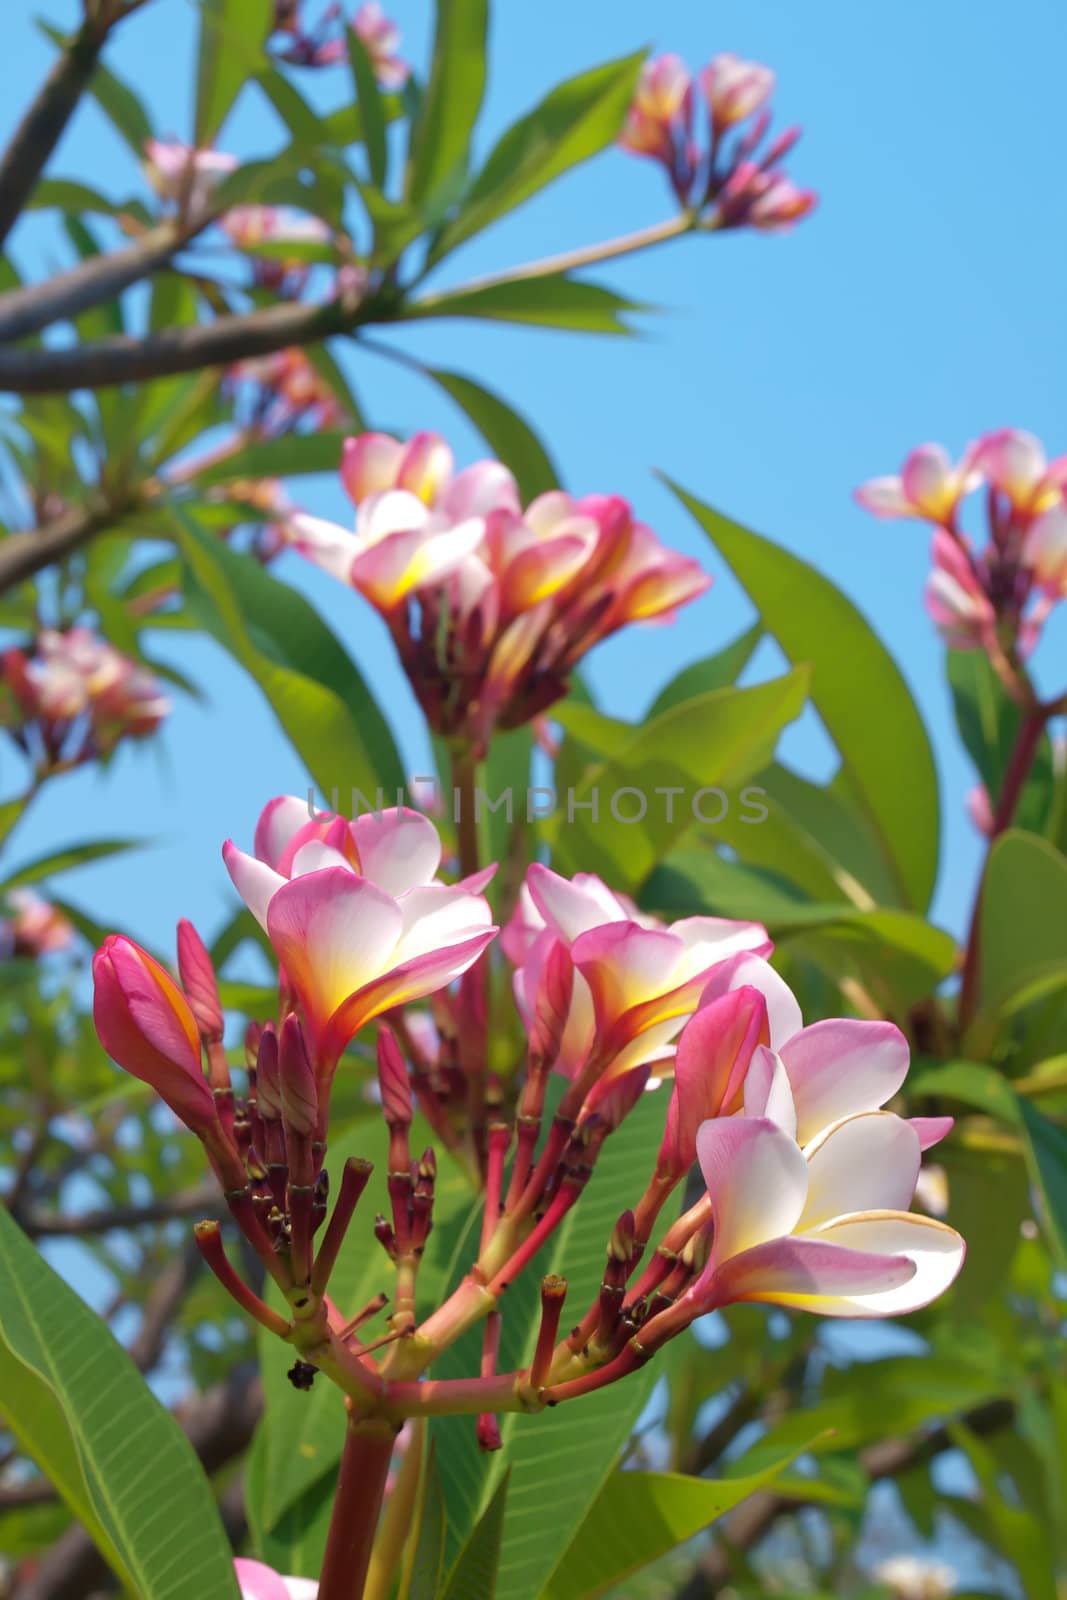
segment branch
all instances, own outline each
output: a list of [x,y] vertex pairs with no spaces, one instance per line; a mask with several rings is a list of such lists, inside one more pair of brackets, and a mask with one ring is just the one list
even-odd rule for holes
[[[761,1490],[748,1498],[720,1524],[720,1538],[705,1560],[677,1592],[674,1600],[714,1600],[725,1592],[731,1576],[732,1552],[745,1553],[761,1540],[776,1520],[806,1503]],[[902,1475],[954,1447],[947,1425],[942,1425],[913,1438],[881,1441],[860,1452],[859,1463],[871,1482]],[[996,1398],[967,1411],[958,1419],[970,1430],[980,1435],[994,1434],[1013,1424],[1015,1405],[1009,1398]]]
[[245,314],[220,317],[207,324],[168,329],[140,338],[115,336],[65,348],[0,348],[0,393],[66,393],[78,389],[97,389],[225,364],[312,343],[352,330],[361,319],[358,301],[343,297],[325,304],[279,304]]
[[126,1229],[149,1223],[158,1223],[201,1213],[219,1204],[218,1188],[205,1186],[139,1205],[129,1205],[95,1209],[77,1215],[36,1213],[17,1218],[28,1237],[34,1239],[45,1237],[82,1237],[119,1229]]
[[109,504],[91,508],[74,509],[34,530],[15,533],[0,541],[0,595],[28,579],[47,566],[70,555],[97,534],[103,532],[120,519],[131,507],[119,504]]
[[166,221],[142,234],[135,242],[120,249],[90,257],[68,270],[39,283],[0,294],[0,342],[7,342],[34,333],[56,321],[72,318],[79,312],[110,299],[163,266],[212,219],[213,213],[199,213],[195,222]]
[[[241,1454],[249,1444],[262,1410],[262,1389],[255,1363],[243,1363],[232,1371],[224,1382],[177,1409],[176,1414],[209,1476]],[[113,1573],[82,1528],[72,1525],[41,1559],[29,1581],[19,1591],[18,1600],[85,1600],[86,1596],[113,1583]],[[232,1501],[227,1494],[223,1507],[230,1537],[241,1537],[240,1518],[234,1519]]]
[[43,85],[15,131],[0,161],[0,246],[20,215],[91,77],[110,30],[122,13],[115,13],[104,17],[88,18],[56,59]]

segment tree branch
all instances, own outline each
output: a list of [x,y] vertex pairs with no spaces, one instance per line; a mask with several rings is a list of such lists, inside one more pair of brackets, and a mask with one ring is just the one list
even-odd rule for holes
[[[763,1490],[749,1497],[719,1525],[719,1538],[709,1554],[676,1593],[675,1600],[715,1600],[729,1585],[734,1553],[745,1553],[758,1543],[780,1517],[806,1504]],[[860,1452],[859,1461],[870,1482],[899,1476],[954,1447],[946,1424],[909,1438],[880,1441]],[[1014,1402],[1005,1397],[988,1401],[964,1413],[958,1420],[978,1435],[990,1435],[1010,1426],[1015,1416]]]
[[36,98],[18,125],[0,161],[0,245],[4,241],[20,215],[91,77],[101,51],[118,14],[102,19],[87,19],[56,59]]
[[351,330],[362,320],[358,301],[343,297],[325,304],[278,304],[248,313],[221,317],[207,324],[166,329],[142,338],[115,336],[65,348],[0,348],[0,391],[18,393],[66,393],[78,389],[97,389],[225,364],[311,343]]
[[24,1232],[32,1239],[48,1237],[83,1237],[117,1229],[126,1229],[149,1223],[157,1223],[198,1214],[218,1206],[219,1194],[218,1188],[205,1186],[141,1204],[100,1208],[75,1215],[59,1213],[32,1213],[17,1218]]
[[123,248],[88,258],[72,268],[36,284],[12,290],[0,296],[0,343],[30,335],[57,321],[73,317],[81,311],[106,301],[165,265],[179,249],[207,225],[212,215],[201,213],[195,223],[178,224],[174,219],[157,225]]

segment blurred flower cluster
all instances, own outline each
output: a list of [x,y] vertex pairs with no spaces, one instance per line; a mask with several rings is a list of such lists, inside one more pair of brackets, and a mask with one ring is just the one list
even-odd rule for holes
[[711,581],[696,562],[668,550],[620,496],[545,493],[523,507],[513,475],[498,461],[482,461],[455,473],[452,453],[440,435],[419,432],[407,443],[374,432],[345,441],[341,480],[356,508],[355,530],[302,514],[289,522],[291,541],[305,556],[368,598],[388,624],[405,669],[432,729],[484,750],[493,729],[519,726],[547,709],[566,692],[570,672],[591,647],[629,622],[666,618],[706,589]]
[[156,730],[171,708],[154,674],[84,626],[61,631],[43,629],[28,648],[10,647],[0,655],[0,723],[34,764],[39,775],[110,755],[124,738],[143,738]]
[[[767,105],[776,77],[770,68],[722,52],[694,77],[680,57],[668,53],[647,61],[620,139],[623,148],[661,163],[681,205],[701,215],[702,226],[720,229],[749,226],[765,231],[786,228],[810,212],[817,202],[815,192],[798,187],[779,165],[798,142],[801,130],[793,126],[765,144],[772,120]],[[698,115],[703,126],[698,134],[693,131]]]
[[345,33],[350,29],[363,42],[381,88],[388,90],[399,90],[409,78],[410,69],[399,53],[401,34],[377,0],[365,0],[347,22],[341,4],[331,2],[310,29],[306,27],[302,16],[303,0],[275,0],[275,32],[285,36],[285,41],[277,51],[278,58],[292,65],[311,67],[324,67],[346,60],[348,48]]
[[75,939],[75,931],[69,919],[56,907],[27,889],[15,888],[5,892],[3,906],[0,910],[0,960],[21,957],[33,960],[68,948]]
[[[948,642],[958,649],[979,649],[1025,660],[1037,644],[1043,624],[1056,602],[1067,597],[1067,455],[1048,460],[1040,440],[1021,430],[1002,428],[981,436],[955,464],[941,444],[924,444],[911,451],[898,474],[870,479],[855,492],[859,504],[880,518],[917,518],[933,525],[932,571],[924,593],[927,611]],[[985,488],[985,537],[975,540],[961,525],[961,512],[968,495]]]

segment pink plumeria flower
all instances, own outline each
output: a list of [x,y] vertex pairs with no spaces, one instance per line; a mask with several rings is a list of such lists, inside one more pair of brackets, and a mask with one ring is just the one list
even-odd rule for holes
[[801,188],[783,172],[771,171],[761,175],[761,182],[755,186],[747,207],[746,220],[750,225],[764,232],[777,232],[784,231],[812,212],[819,201],[815,190]]
[[184,199],[188,185],[188,204],[190,210],[197,211],[203,208],[222,179],[237,168],[238,162],[236,156],[206,148],[196,148],[177,140],[162,140],[151,138],[145,142],[145,171],[150,183],[161,200],[176,203]]
[[1048,463],[1042,443],[1033,435],[1023,430],[1004,428],[988,433],[978,442],[976,464],[989,483],[1007,497],[1015,511],[1024,517],[1035,516],[1060,502],[1067,482],[1067,454]]
[[981,483],[982,473],[979,463],[982,448],[980,443],[969,446],[958,464],[954,464],[943,446],[931,443],[919,446],[907,456],[899,474],[870,479],[855,491],[855,499],[865,509],[882,518],[920,518],[947,526],[952,523],[960,501]]
[[700,83],[709,105],[714,129],[719,133],[749,116],[766,102],[774,88],[775,76],[773,70],[758,63],[743,61],[733,53],[720,53],[700,72]]
[[15,952],[35,958],[60,951],[69,947],[75,938],[75,930],[68,918],[54,906],[29,890],[16,888],[7,892],[6,898],[11,915],[7,925]]
[[939,528],[935,533],[932,545],[934,564],[924,589],[924,602],[927,612],[949,644],[959,649],[983,649],[996,628],[996,612],[965,549],[950,535]]
[[1031,570],[1048,597],[1055,600],[1067,598],[1067,508],[1061,503],[1056,503],[1036,517],[1028,529],[1023,546],[1023,561]]
[[316,1580],[298,1577],[284,1577],[263,1563],[246,1558],[237,1558],[233,1564],[243,1600],[317,1600],[319,1586]]
[[685,147],[691,120],[692,94],[692,76],[681,58],[673,54],[665,54],[645,62],[619,141],[621,146],[632,153],[650,156],[672,167]]
[[401,37],[400,30],[386,15],[377,0],[365,0],[352,19],[351,25],[367,49],[378,81],[384,89],[396,90],[402,87],[410,75],[410,68],[398,53]]
[[594,882],[569,880],[535,862],[526,874],[530,895],[549,928],[569,948],[576,971],[589,987],[594,1015],[594,1051],[603,1057],[608,1073],[614,1075],[661,1056],[697,1006],[713,967],[743,949],[770,952],[771,945],[763,925],[710,917],[690,917],[668,927],[646,926]]
[[988,839],[992,836],[994,825],[994,817],[990,796],[984,784],[979,784],[969,789],[965,803],[969,817],[978,832]]
[[835,1123],[801,1150],[791,1129],[797,1115],[786,1084],[780,1078],[765,1113],[704,1122],[697,1134],[698,1155],[715,1218],[714,1244],[706,1268],[678,1304],[696,1314],[740,1300],[766,1301],[827,1316],[872,1317],[904,1315],[928,1304],[951,1286],[963,1264],[966,1244],[954,1229],[927,1216],[908,1211],[920,1170],[920,1140],[910,1124],[886,1111],[862,1112]]
[[289,541],[306,557],[343,582],[350,583],[385,614],[393,611],[417,590],[439,586],[481,543],[485,529],[481,519],[471,518],[454,525],[443,515],[430,511],[419,498],[405,490],[391,490],[368,498],[359,509],[354,533],[330,521],[303,514],[294,515],[289,524]]
[[436,880],[442,847],[435,826],[418,812],[396,808],[350,820],[328,816],[309,818],[307,805],[295,797],[285,796],[269,802],[257,825],[254,857],[227,841],[222,854],[236,888],[271,940],[280,964],[299,998],[323,1075],[328,1078],[342,1050],[361,1027],[388,1008],[436,993],[468,969],[497,934],[481,890],[488,875],[452,887]]

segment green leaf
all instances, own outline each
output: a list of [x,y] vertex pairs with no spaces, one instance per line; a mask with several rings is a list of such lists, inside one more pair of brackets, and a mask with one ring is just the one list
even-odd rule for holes
[[800,1446],[753,1475],[714,1481],[671,1472],[617,1471],[612,1474],[581,1525],[542,1594],[542,1600],[593,1600],[702,1530],[753,1493],[767,1486],[809,1446]]
[[523,504],[559,486],[558,474],[541,441],[521,416],[496,394],[464,375],[438,368],[425,368],[426,373],[443,388],[472,421],[492,451],[515,475]]
[[345,433],[325,431],[307,434],[287,434],[275,439],[252,441],[234,453],[207,466],[192,481],[202,487],[238,480],[296,476],[324,472],[337,472],[340,464]]
[[537,106],[504,133],[469,190],[457,217],[447,226],[431,253],[431,261],[440,260],[446,253],[516,207],[569,170],[603,150],[617,138],[632,98],[645,55],[642,51],[584,72],[556,86]]
[[307,764],[310,776],[328,796],[335,787],[346,799],[355,789],[371,801],[379,787],[390,799],[404,788],[404,771],[389,728],[352,660],[306,600],[264,571],[257,562],[203,532],[178,508],[174,508],[190,603],[201,625],[222,644],[258,683],[294,748]]
[[1008,830],[994,842],[988,858],[981,891],[979,971],[979,1012],[963,1043],[968,1054],[986,1055],[1001,1020],[1029,1002],[1067,985],[1067,963],[1064,956],[1064,930],[1067,926],[1067,860],[1048,842],[1018,830]]
[[720,651],[691,664],[679,673],[659,692],[645,716],[651,718],[701,694],[734,685],[752,657],[762,638],[762,625],[757,622]]
[[[651,1362],[623,1384],[588,1395],[578,1404],[549,1408],[536,1415],[509,1414],[500,1418],[504,1449],[488,1457],[477,1449],[473,1424],[456,1426],[451,1418],[431,1422],[448,1510],[448,1546],[457,1551],[490,1503],[507,1465],[511,1475],[499,1574],[499,1594],[510,1600],[533,1600],[540,1595],[559,1556],[606,1479],[627,1440],[659,1374],[659,1363]],[[563,1273],[569,1282],[566,1317],[582,1315],[595,1296],[603,1274],[604,1250],[615,1223],[651,1170],[667,1107],[662,1095],[648,1094],[605,1145],[587,1189],[554,1238],[508,1290],[503,1303],[500,1370],[518,1369],[530,1363],[540,1319],[539,1282],[544,1273]],[[434,1377],[462,1376],[478,1370],[482,1329],[475,1328],[442,1356],[431,1370]]]
[[110,216],[121,208],[94,189],[75,180],[46,178],[38,182],[27,204],[28,209],[41,209],[58,208],[66,211],[99,213]]
[[213,143],[241,90],[249,79],[249,57],[257,58],[273,26],[274,11],[273,0],[200,0],[201,22],[196,85],[195,142],[200,147]]
[[949,1432],[954,1442],[966,1455],[978,1479],[983,1494],[982,1509],[987,1521],[982,1537],[991,1541],[1016,1568],[1028,1600],[1057,1600],[1058,1592],[1051,1555],[1040,1521],[1032,1512],[1008,1502],[999,1486],[1000,1464],[992,1447],[962,1424],[949,1424]]
[[503,1524],[509,1484],[509,1473],[506,1469],[489,1504],[471,1532],[448,1577],[442,1600],[492,1600],[496,1593],[501,1551]]
[[440,1479],[435,1444],[431,1442],[424,1468],[418,1516],[418,1528],[410,1555],[410,1569],[403,1572],[398,1600],[438,1600],[444,1560],[446,1521],[446,1507]]
[[415,204],[432,210],[436,201],[466,172],[471,135],[480,110],[486,79],[485,53],[488,23],[488,0],[437,0],[435,41],[430,76],[412,132],[406,192]]
[[145,847],[145,840],[117,839],[91,841],[46,854],[26,863],[0,882],[0,892],[36,883],[56,874],[68,871],[78,866]]
[[[1022,722],[1022,711],[1009,697],[983,650],[950,650],[947,654],[946,667],[960,733],[994,807],[1000,795],[1013,748]],[[1042,832],[1052,805],[1054,780],[1052,744],[1046,732],[1042,737],[1015,813],[1016,826]]]
[[1042,1220],[1060,1266],[1067,1269],[1067,1133],[1026,1100],[1020,1100],[1020,1112],[1028,1143],[1028,1157],[1033,1177],[1041,1199]]
[[852,792],[876,826],[903,905],[922,911],[928,905],[935,882],[938,862],[939,806],[936,769],[927,733],[898,667],[855,606],[826,578],[790,552],[747,530],[671,483],[673,489],[707,533],[759,609],[765,626],[792,662],[808,661],[812,668],[811,698],[841,755]]
[[386,122],[381,95],[372,63],[365,44],[355,28],[348,26],[345,31],[356,99],[360,112],[363,141],[366,153],[370,180],[377,189],[382,190],[386,181],[388,151],[386,133]]
[[561,329],[624,335],[632,332],[620,314],[648,309],[600,286],[559,273],[505,279],[470,288],[440,293],[410,302],[400,311],[401,320],[434,317],[462,317],[507,321]]
[[[567,702],[554,713],[581,747],[610,739],[604,759],[594,762],[574,783],[566,766],[557,769],[557,786],[573,790],[548,831],[564,870],[591,869],[628,892],[636,888],[682,835],[697,825],[710,804],[721,810],[722,798],[700,798],[700,791],[715,788],[724,793],[764,767],[782,728],[800,713],[807,693],[807,673],[799,668],[781,678],[751,687],[714,690],[678,705],[636,726],[606,719],[590,707]],[[579,809],[595,802],[596,813]],[[644,816],[635,808],[644,800]]]
[[191,1593],[238,1599],[230,1549],[206,1475],[178,1424],[158,1401],[105,1325],[43,1260],[5,1210],[0,1207],[0,1411],[22,1447],[35,1458],[131,1594],[142,1600],[186,1600]]

